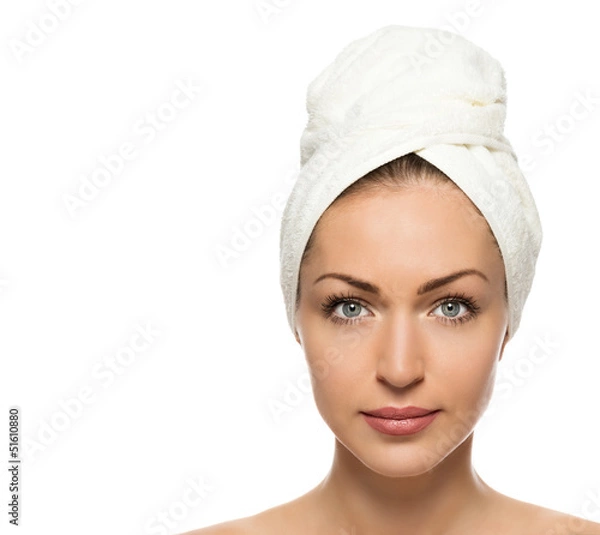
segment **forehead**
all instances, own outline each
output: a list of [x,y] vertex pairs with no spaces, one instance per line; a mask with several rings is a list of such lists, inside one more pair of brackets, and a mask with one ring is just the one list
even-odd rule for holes
[[467,265],[492,268],[494,260],[501,261],[487,223],[460,188],[425,184],[396,190],[385,188],[364,191],[341,199],[328,208],[319,222],[315,237],[314,252],[315,263],[324,269],[338,269],[369,265],[381,268],[413,270],[416,274],[424,270],[440,273],[453,268],[462,269]]

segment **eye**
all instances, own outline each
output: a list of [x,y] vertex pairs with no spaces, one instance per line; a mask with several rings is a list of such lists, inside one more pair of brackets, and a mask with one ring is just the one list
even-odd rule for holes
[[360,322],[360,318],[368,314],[361,315],[361,312],[367,312],[366,307],[355,297],[350,294],[346,296],[340,295],[331,295],[327,297],[321,307],[324,312],[326,318],[330,319],[333,323],[350,324]]
[[441,310],[442,314],[447,317],[454,318],[459,315],[461,306],[466,310],[466,306],[461,303],[457,301],[447,301],[436,307]]
[[[448,296],[432,311],[433,315],[440,317],[442,322],[456,325],[473,319],[477,314],[479,307],[473,299],[462,294],[458,295]],[[441,315],[435,313],[439,310]]]
[[339,304],[335,307],[334,312],[339,308],[338,314],[346,318],[352,319],[360,316],[361,310],[364,310],[363,306],[359,303],[355,301],[347,301]]

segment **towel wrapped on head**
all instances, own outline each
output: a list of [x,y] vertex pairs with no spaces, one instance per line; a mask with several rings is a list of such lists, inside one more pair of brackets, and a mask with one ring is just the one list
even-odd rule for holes
[[[459,35],[436,29],[389,25],[350,43],[337,56],[308,86],[307,101],[308,122],[301,137],[301,168],[282,215],[280,234],[280,281],[290,327],[295,334],[296,292],[299,280],[300,261],[310,235],[320,216],[345,188],[374,169],[398,157],[414,152],[445,173],[470,199],[486,219],[497,241],[504,261],[509,311],[508,335],[511,339],[519,325],[522,311],[531,287],[542,239],[541,225],[537,208],[509,141],[504,136],[506,109],[506,82],[501,64],[485,51]],[[426,44],[432,37],[442,44],[435,58],[425,56]]]

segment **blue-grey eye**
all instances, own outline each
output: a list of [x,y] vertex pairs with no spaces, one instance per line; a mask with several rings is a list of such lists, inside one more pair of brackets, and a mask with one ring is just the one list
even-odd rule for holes
[[353,318],[358,316],[362,307],[363,306],[356,302],[346,302],[341,304],[342,308],[343,315],[350,318]]
[[447,301],[441,304],[438,308],[441,308],[442,313],[447,317],[453,318],[457,316],[460,312],[460,307],[464,305],[458,301]]

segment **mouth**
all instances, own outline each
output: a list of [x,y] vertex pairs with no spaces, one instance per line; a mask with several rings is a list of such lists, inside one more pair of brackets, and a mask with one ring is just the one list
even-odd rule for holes
[[415,407],[396,408],[394,407],[385,407],[378,409],[362,413],[365,420],[372,428],[381,433],[388,435],[402,436],[415,434],[421,431],[430,425],[435,419],[440,411]]
[[402,408],[398,408],[389,406],[369,411],[363,411],[363,414],[379,418],[399,420],[422,417],[437,411],[433,409],[428,409],[412,406]]

